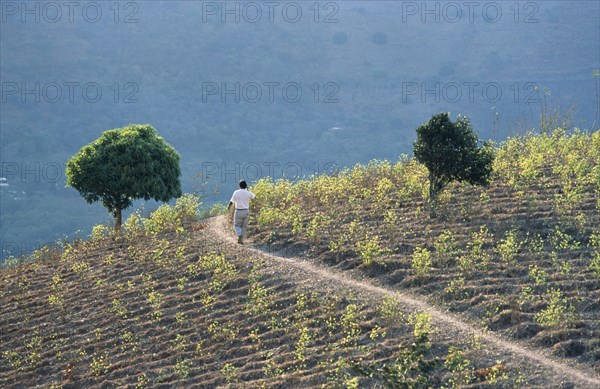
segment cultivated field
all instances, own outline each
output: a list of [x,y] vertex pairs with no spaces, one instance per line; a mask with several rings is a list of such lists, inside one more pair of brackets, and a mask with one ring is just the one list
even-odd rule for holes
[[30,258],[10,261],[0,272],[0,388],[139,387],[332,387],[365,388],[487,387],[600,388],[600,336],[599,133],[568,136],[558,130],[554,134],[511,140],[498,149],[495,180],[489,189],[454,185],[440,202],[438,220],[428,220],[426,209],[427,186],[424,169],[409,158],[395,164],[379,162],[327,177],[294,183],[261,181],[252,190],[256,192],[250,246],[236,246],[225,215],[197,222],[197,199],[186,195],[173,206],[163,206],[147,220],[134,213],[124,225],[122,234],[115,237],[108,227],[97,226],[91,239],[37,250]]

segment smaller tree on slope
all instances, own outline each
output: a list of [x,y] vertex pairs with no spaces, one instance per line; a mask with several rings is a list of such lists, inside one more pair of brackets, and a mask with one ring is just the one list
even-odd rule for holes
[[163,138],[156,135],[156,131],[151,125],[128,125],[130,126],[105,131],[100,138],[85,146],[66,163],[67,186],[74,187],[89,204],[100,200],[104,207],[115,217],[115,228],[118,232],[121,226],[122,211],[132,205],[133,200],[142,198],[146,200],[152,199],[165,202],[181,196],[179,155]]
[[413,151],[417,160],[425,165],[429,172],[429,211],[431,219],[436,217],[437,199],[442,190],[451,182],[455,180],[461,182],[465,181],[473,185],[489,185],[491,178],[494,155],[491,143],[487,142],[480,146],[477,134],[472,131],[470,122],[467,117],[458,115],[456,122],[451,121],[448,113],[441,113],[433,116],[430,120],[417,128],[417,138],[415,142]]

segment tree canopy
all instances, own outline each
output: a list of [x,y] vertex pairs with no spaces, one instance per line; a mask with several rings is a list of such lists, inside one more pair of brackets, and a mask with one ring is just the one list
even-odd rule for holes
[[451,181],[467,182],[474,185],[488,185],[491,178],[494,157],[492,145],[487,141],[481,146],[477,135],[472,129],[468,117],[458,115],[456,122],[451,121],[448,113],[441,113],[433,116],[430,120],[417,128],[417,138],[415,142],[413,151],[416,159],[427,167],[429,173],[430,191],[429,189],[430,217],[436,217],[437,196]]
[[130,125],[125,127],[105,131],[100,138],[85,146],[67,162],[66,174],[68,186],[74,187],[89,204],[100,201],[115,218],[115,228],[119,230],[121,223],[121,211],[131,206],[134,199],[165,201],[181,196],[179,154],[163,138],[156,135],[156,131],[151,125]]

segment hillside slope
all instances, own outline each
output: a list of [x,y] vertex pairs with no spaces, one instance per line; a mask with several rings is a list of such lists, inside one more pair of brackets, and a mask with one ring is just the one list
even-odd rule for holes
[[446,191],[439,218],[431,221],[425,213],[428,190],[425,168],[410,158],[393,164],[384,161],[356,167],[334,176],[323,176],[297,183],[261,181],[254,187],[258,200],[255,204],[255,240],[295,254],[313,257],[337,269],[350,271],[360,278],[366,277],[391,289],[415,294],[436,305],[444,307],[503,336],[524,341],[534,348],[587,365],[600,372],[600,171],[600,132],[569,134],[559,129],[550,134],[525,136],[509,140],[497,149],[494,181],[488,189],[456,184]]
[[[267,246],[267,252],[260,248],[246,248],[244,251],[262,256],[267,255],[269,262],[274,266],[280,268],[290,276],[303,279],[313,286],[329,288],[333,290],[353,290],[372,301],[380,299],[398,302],[405,312],[425,312],[431,316],[431,325],[436,331],[447,335],[451,334],[451,338],[456,340],[474,337],[488,346],[503,352],[511,360],[527,360],[530,364],[550,370],[547,374],[555,374],[561,385],[570,380],[584,387],[590,386],[600,386],[600,377],[589,371],[580,371],[581,366],[575,367],[545,356],[538,352],[528,350],[517,342],[504,340],[485,330],[466,322],[456,315],[444,312],[420,299],[405,293],[399,293],[393,290],[375,285],[366,280],[357,280],[349,276],[342,271],[336,271],[326,266],[319,265],[301,258],[287,257],[282,257],[270,251]],[[236,241],[230,231],[229,223],[223,218],[213,218],[209,223],[210,228],[207,232],[220,241],[228,241],[231,245]]]
[[410,305],[390,292],[380,293],[377,287],[358,287],[337,276],[316,277],[306,267],[283,265],[275,255],[241,247],[224,235],[223,218],[195,227],[196,233],[130,233],[121,238],[101,237],[65,246],[61,252],[45,249],[36,254],[35,262],[1,270],[0,298],[3,308],[0,318],[0,385],[7,388],[144,387],[398,387],[456,386],[471,383],[471,387],[561,387],[575,384],[583,388],[598,382],[590,375],[554,362],[549,365],[489,342],[485,335],[450,326],[422,310],[425,305]]
[[598,234],[599,133],[569,135],[560,132],[511,141],[499,148],[495,183],[487,190],[455,185],[439,208],[444,217],[433,221],[423,217],[423,169],[408,159],[397,164],[375,163],[330,177],[317,177],[310,181],[257,183],[253,230],[254,247],[236,246],[224,216],[197,223],[197,204],[192,196],[185,196],[173,206],[162,206],[146,220],[135,213],[125,222],[123,233],[115,237],[107,226],[97,226],[91,239],[42,248],[25,261],[11,263],[0,271],[0,386],[9,388],[50,387],[351,387],[537,387],[541,388],[600,387],[599,365],[600,238]]

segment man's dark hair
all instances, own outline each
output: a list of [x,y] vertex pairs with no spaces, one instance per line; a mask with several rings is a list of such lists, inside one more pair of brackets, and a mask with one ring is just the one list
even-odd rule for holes
[[243,180],[239,182],[239,186],[241,189],[245,189],[247,188],[247,184],[245,180]]

